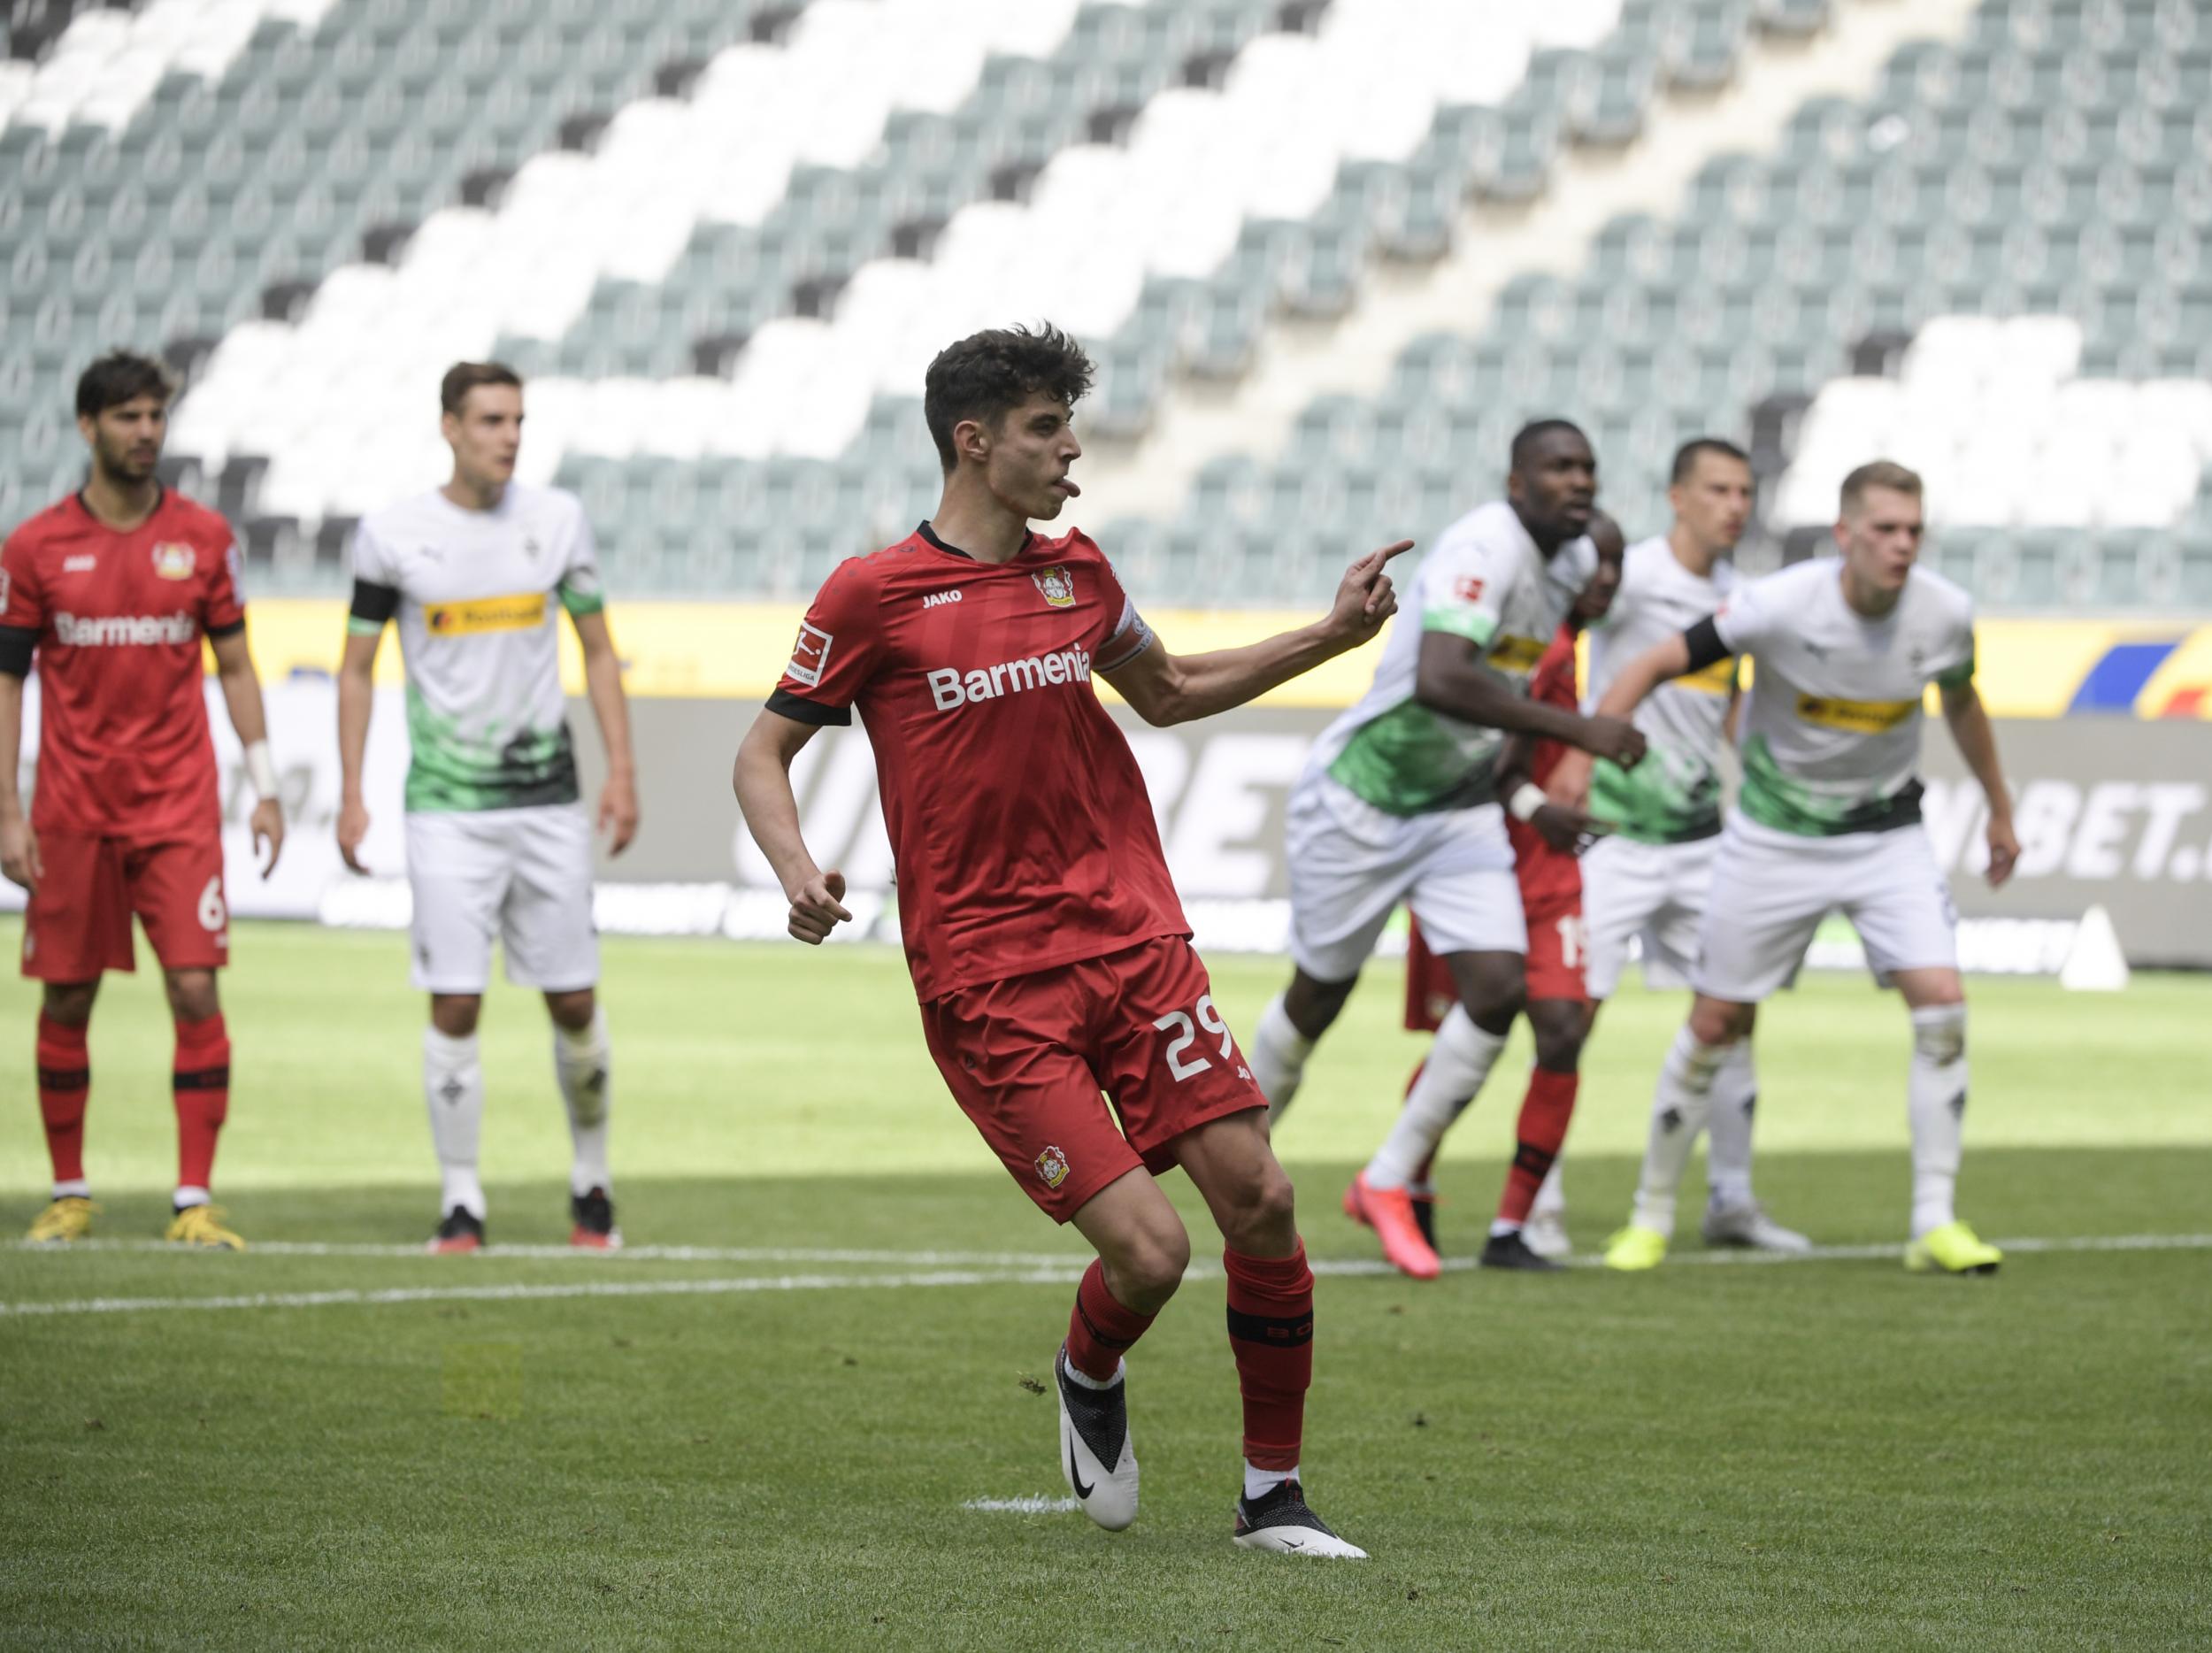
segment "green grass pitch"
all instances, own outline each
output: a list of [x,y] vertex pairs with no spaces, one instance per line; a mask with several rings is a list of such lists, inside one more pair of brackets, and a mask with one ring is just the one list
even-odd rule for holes
[[[181,1256],[155,1248],[173,1165],[166,1025],[154,974],[111,979],[95,1023],[88,1147],[104,1244],[72,1254],[0,1249],[0,1645],[11,1648],[2147,1648],[2212,1645],[2212,1090],[2205,1068],[2212,983],[2147,976],[2123,996],[2072,997],[2043,982],[1976,982],[1963,1211],[1988,1238],[2029,1240],[1993,1281],[1909,1278],[1895,1260],[1907,1212],[1902,1012],[1858,980],[1819,979],[1771,1006],[1762,1031],[1758,1184],[1770,1209],[1842,1255],[1781,1265],[1710,1266],[1693,1232],[1652,1276],[1449,1274],[1429,1287],[1349,1269],[1323,1276],[1305,1468],[1315,1504],[1376,1559],[1325,1565],[1238,1552],[1226,1539],[1237,1467],[1237,1404],[1213,1241],[1179,1178],[1202,1265],[1133,1361],[1132,1413],[1146,1497],[1134,1529],[1103,1534],[1076,1514],[970,1507],[1062,1494],[1048,1380],[1080,1243],[1041,1219],[974,1139],[927,1062],[901,961],[885,951],[611,940],[605,988],[616,1049],[616,1188],[631,1252],[612,1259],[534,1251],[565,1238],[565,1142],[541,1011],[519,992],[495,990],[485,1029],[492,1252],[470,1259],[419,1256],[435,1207],[403,937],[242,924],[224,989],[237,1055],[218,1192],[254,1251]],[[1375,1255],[1336,1200],[1389,1118],[1421,1042],[1397,1030],[1398,967],[1380,964],[1320,1053],[1279,1138],[1317,1264],[1359,1265]],[[1597,1033],[1567,1162],[1572,1230],[1588,1251],[1624,1217],[1655,1065],[1683,1011],[1680,996],[1624,993]],[[15,983],[0,1014],[0,1220],[19,1231],[42,1201],[47,1172],[30,1088],[33,992]],[[1445,1168],[1447,1254],[1470,1255],[1495,1196],[1518,1090],[1519,1050],[1454,1137]],[[1279,960],[1212,959],[1218,1002],[1241,1032],[1286,973]],[[2094,1249],[2082,1241],[2160,1235],[2194,1242]]]

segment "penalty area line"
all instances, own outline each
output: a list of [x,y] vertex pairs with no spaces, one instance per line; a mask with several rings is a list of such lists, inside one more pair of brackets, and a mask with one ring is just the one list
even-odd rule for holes
[[1064,1495],[1056,1497],[1041,1495],[1027,1495],[1009,1498],[973,1498],[964,1501],[959,1507],[964,1510],[983,1512],[1027,1514],[1055,1514],[1074,1512],[1081,1507],[1075,1498]]
[[[441,1266],[472,1266],[500,1260],[611,1262],[686,1262],[885,1265],[920,1267],[1050,1268],[1087,1266],[1091,1254],[767,1247],[764,1248],[646,1245],[602,1249],[560,1244],[493,1244],[464,1258],[431,1253],[424,1244],[253,1241],[242,1257],[391,1258],[434,1261]],[[15,1249],[60,1255],[84,1252],[178,1254],[194,1249],[159,1240],[90,1239],[58,1245],[20,1240],[11,1242]]]
[[[1007,1267],[918,1269],[877,1274],[795,1274],[674,1280],[593,1280],[260,1293],[217,1295],[105,1297],[0,1303],[0,1319],[169,1311],[216,1311],[300,1308],[396,1306],[428,1303],[733,1295],[851,1289],[898,1289],[1002,1285],[1072,1286],[1082,1277],[1081,1258],[1032,1258]],[[2008,1238],[1993,1242],[2015,1255],[2212,1249],[2212,1234]],[[1890,1244],[1824,1247],[1794,1254],[1731,1250],[1692,1252],[1672,1259],[1672,1265],[1783,1265],[1832,1261],[1886,1261],[1899,1258],[1902,1248]],[[1378,1259],[1319,1259],[1311,1265],[1317,1276],[1359,1278],[1395,1275],[1391,1265]],[[1219,1269],[1194,1264],[1185,1278],[1202,1281],[1219,1277]],[[1478,1266],[1472,1258],[1448,1258],[1447,1272],[1466,1272]],[[1601,1259],[1586,1254],[1570,1260],[1577,1267],[1600,1268]],[[905,1254],[915,1261],[933,1254]]]

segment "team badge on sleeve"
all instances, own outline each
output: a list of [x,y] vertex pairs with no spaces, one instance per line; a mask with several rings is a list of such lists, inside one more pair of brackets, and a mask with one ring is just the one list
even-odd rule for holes
[[1056,1188],[1065,1180],[1070,1169],[1067,1160],[1062,1149],[1056,1146],[1048,1145],[1036,1157],[1035,1164],[1037,1171],[1048,1188]]
[[818,687],[833,640],[832,634],[803,620],[799,629],[792,658],[787,669],[789,676],[795,680],[810,687]]
[[1055,608],[1065,609],[1073,606],[1076,599],[1072,577],[1064,566],[1056,565],[1034,573],[1033,579],[1048,605]]
[[190,578],[196,569],[196,552],[191,545],[179,542],[156,543],[151,550],[152,565],[157,576],[167,580],[183,580]]

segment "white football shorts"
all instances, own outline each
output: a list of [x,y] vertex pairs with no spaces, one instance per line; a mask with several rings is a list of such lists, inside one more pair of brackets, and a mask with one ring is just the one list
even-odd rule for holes
[[406,816],[407,868],[413,897],[414,986],[431,993],[480,994],[488,986],[491,947],[495,935],[504,945],[506,978],[517,986],[563,993],[596,986],[600,966],[594,917],[590,822],[580,803],[475,811],[417,812]]
[[1502,811],[1495,804],[1401,818],[1375,808],[1321,772],[1308,772],[1293,792],[1288,806],[1286,836],[1292,908],[1292,952],[1297,966],[1314,980],[1340,983],[1357,976],[1395,906],[1409,903],[1432,952],[1527,951],[1525,919]]
[[1655,845],[1617,835],[1601,838],[1581,858],[1584,914],[1587,935],[1586,977],[1590,997],[1600,1001],[1612,996],[1625,967],[1632,942],[1640,934],[1645,985],[1652,988],[1685,987],[1696,957],[1719,835],[1683,842]]
[[1759,1003],[1787,981],[1827,912],[1840,910],[1858,930],[1871,971],[1880,979],[1912,968],[1956,968],[1956,910],[1924,830],[1918,824],[1886,831],[1809,839],[1782,833],[1731,815],[1714,865],[1707,914],[1691,982],[1700,993],[1736,1003]]

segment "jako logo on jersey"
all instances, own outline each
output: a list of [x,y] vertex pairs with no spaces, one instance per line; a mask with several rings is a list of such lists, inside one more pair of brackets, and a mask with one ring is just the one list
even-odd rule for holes
[[795,645],[794,655],[787,669],[787,675],[796,681],[810,687],[818,687],[833,640],[833,635],[821,628],[803,621]]
[[53,617],[58,642],[71,647],[89,647],[184,644],[196,641],[200,631],[192,615],[180,611],[170,615],[111,616],[80,618],[64,611]]
[[182,580],[191,577],[196,568],[196,553],[190,544],[174,542],[156,543],[151,549],[152,564],[157,577],[171,580]]
[[1048,1145],[1036,1157],[1035,1164],[1038,1172],[1048,1188],[1056,1188],[1066,1179],[1070,1167],[1063,1150],[1056,1146]]
[[1033,574],[1033,579],[1049,606],[1056,608],[1073,607],[1076,599],[1072,577],[1064,566],[1056,565]]
[[964,593],[957,589],[925,595],[922,607],[926,609],[943,604],[960,603]]
[[426,605],[424,611],[425,629],[433,636],[462,635],[532,629],[543,625],[546,614],[546,595],[541,592]]
[[968,703],[1047,686],[1088,681],[1092,657],[1079,647],[963,673],[956,667],[928,671],[927,679],[937,711],[951,710]]
[[70,555],[64,559],[61,572],[65,574],[96,571],[97,558],[96,554]]

